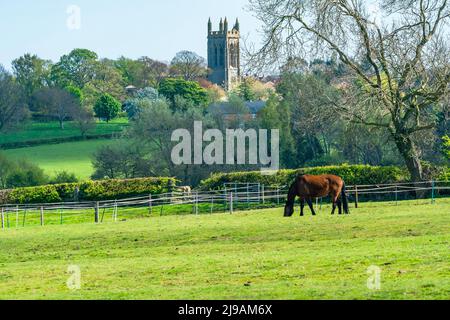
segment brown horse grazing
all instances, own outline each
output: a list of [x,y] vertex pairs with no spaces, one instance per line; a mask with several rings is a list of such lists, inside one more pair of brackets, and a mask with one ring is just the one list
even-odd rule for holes
[[303,175],[296,178],[296,180],[289,189],[288,200],[285,209],[284,217],[291,217],[294,212],[294,207],[295,199],[298,195],[301,201],[301,215],[302,217],[306,201],[311,210],[313,215],[316,215],[313,206],[312,200],[316,198],[322,198],[327,196],[331,196],[333,207],[332,214],[334,214],[337,206],[339,209],[339,214],[342,214],[342,204],[345,214],[349,214],[348,198],[346,192],[345,184],[342,178],[334,175],[322,175],[318,176],[308,175]]

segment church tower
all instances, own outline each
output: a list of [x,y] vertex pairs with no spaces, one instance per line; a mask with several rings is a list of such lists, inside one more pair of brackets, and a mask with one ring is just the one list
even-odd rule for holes
[[219,29],[218,31],[213,31],[211,19],[208,22],[208,67],[210,70],[209,80],[214,83],[223,87],[227,90],[231,90],[239,84],[241,75],[240,60],[240,29],[239,20],[237,19],[234,26],[230,31],[227,18],[220,20]]

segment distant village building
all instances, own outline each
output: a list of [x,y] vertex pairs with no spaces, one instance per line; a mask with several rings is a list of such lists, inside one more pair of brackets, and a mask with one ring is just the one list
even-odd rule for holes
[[227,122],[228,121],[236,121],[239,117],[243,121],[248,121],[252,120],[257,119],[260,112],[264,109],[266,105],[266,101],[246,101],[245,104],[246,110],[236,110],[236,108],[228,102],[215,103],[209,106],[209,112],[216,114],[220,114],[223,120]]
[[226,17],[225,20],[220,19],[219,31],[213,31],[211,19],[208,22],[208,67],[211,73],[208,78],[211,82],[221,86],[226,90],[231,90],[239,84],[241,75],[240,60],[240,29],[239,20],[237,19],[233,28],[229,30],[228,21]]

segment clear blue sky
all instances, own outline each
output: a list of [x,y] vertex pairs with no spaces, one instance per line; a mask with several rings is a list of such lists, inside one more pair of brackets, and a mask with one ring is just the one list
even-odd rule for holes
[[[260,41],[257,35],[259,23],[247,9],[247,0],[81,0],[16,0],[14,1],[1,1],[0,8],[2,15],[0,22],[1,37],[0,48],[0,63],[9,69],[12,60],[26,53],[32,53],[44,58],[57,61],[59,57],[75,48],[85,48],[97,52],[101,57],[116,58],[122,55],[132,58],[137,58],[144,55],[158,60],[169,61],[178,51],[185,50],[195,51],[206,58],[207,19],[212,16],[214,28],[218,28],[218,23],[221,16],[227,16],[231,25],[239,16],[243,36],[254,42]],[[70,30],[67,26],[68,15],[67,10],[70,5],[77,5],[81,10],[81,30]]]

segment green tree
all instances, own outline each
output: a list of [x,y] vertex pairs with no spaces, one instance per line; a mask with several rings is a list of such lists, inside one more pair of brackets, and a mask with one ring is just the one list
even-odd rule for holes
[[0,132],[15,127],[19,123],[25,120],[28,116],[29,112],[25,100],[22,87],[16,83],[13,77],[0,65]]
[[260,113],[260,127],[270,130],[273,129],[280,129],[280,161],[282,166],[286,168],[298,168],[299,164],[296,147],[295,140],[292,133],[291,111],[289,105],[285,101],[281,101],[280,96],[274,94],[270,96],[264,109]]
[[50,72],[52,64],[51,61],[41,59],[36,55],[32,55],[28,53],[14,60],[12,64],[13,73],[16,78],[17,83],[19,83],[23,88],[26,97],[29,104],[31,104],[33,95],[36,91],[40,89],[49,84],[49,80]]
[[98,61],[98,55],[94,52],[84,49],[75,49],[67,55],[62,56],[59,62],[52,67],[51,74],[51,78],[54,84],[62,87],[66,87],[72,85],[82,89],[88,83],[94,79],[96,68]]
[[87,84],[99,95],[107,93],[120,100],[125,98],[125,83],[123,77],[121,73],[115,66],[112,60],[104,59],[95,64],[95,77]]
[[448,136],[444,136],[443,139],[443,145],[442,149],[444,156],[448,159],[446,160],[450,160],[450,137]]
[[121,73],[123,81],[128,85],[140,86],[140,75],[142,72],[142,65],[139,61],[128,58],[122,56],[114,62],[115,68]]
[[252,89],[251,83],[249,78],[244,78],[238,87],[237,89],[237,93],[240,97],[246,101],[254,101],[256,97],[256,96],[253,90]]
[[171,102],[171,106],[174,111],[176,110],[176,98],[177,96],[181,97],[195,106],[205,106],[208,101],[208,95],[207,91],[200,86],[197,82],[191,81],[187,81],[183,79],[168,78],[163,80],[160,84],[159,89],[160,94],[164,96]]
[[37,166],[25,160],[11,161],[1,154],[0,155],[0,189],[8,189],[13,188],[34,186],[43,185],[48,182],[48,177],[45,175],[43,170]]
[[106,93],[101,96],[97,101],[94,108],[95,113],[98,118],[100,118],[104,119],[108,122],[113,119],[116,118],[121,110],[121,103],[116,99],[109,94]]

